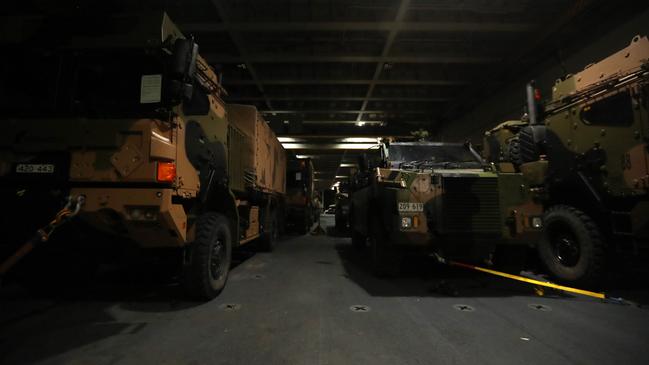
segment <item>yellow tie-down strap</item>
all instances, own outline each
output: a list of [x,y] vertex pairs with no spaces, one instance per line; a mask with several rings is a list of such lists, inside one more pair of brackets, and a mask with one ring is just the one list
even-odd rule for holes
[[487,273],[494,275],[541,286],[552,288],[559,290],[601,299],[607,299],[607,296],[603,293],[594,292],[565,286],[533,279],[521,276],[510,274],[463,263],[452,261],[447,261],[449,265],[461,267]]

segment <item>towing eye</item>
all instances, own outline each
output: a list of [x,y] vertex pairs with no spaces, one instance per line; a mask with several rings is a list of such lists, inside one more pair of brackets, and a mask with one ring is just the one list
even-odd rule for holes
[[67,198],[67,203],[55,216],[49,224],[37,230],[33,236],[26,242],[11,256],[0,265],[0,279],[10,270],[25,256],[31,252],[35,247],[48,241],[52,233],[59,227],[67,222],[79,213],[85,201],[85,196],[81,195],[76,197],[76,199],[71,196]]

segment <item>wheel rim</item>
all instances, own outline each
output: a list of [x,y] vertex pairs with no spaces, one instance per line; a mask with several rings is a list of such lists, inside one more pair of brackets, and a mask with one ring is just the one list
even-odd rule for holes
[[579,261],[580,255],[580,246],[578,241],[572,231],[567,225],[557,223],[551,228],[552,233],[550,240],[554,257],[564,266],[569,267],[575,267]]
[[218,235],[216,240],[212,246],[210,254],[209,268],[210,274],[213,280],[219,280],[223,275],[226,263],[225,264],[227,254],[224,243],[225,239],[222,235]]

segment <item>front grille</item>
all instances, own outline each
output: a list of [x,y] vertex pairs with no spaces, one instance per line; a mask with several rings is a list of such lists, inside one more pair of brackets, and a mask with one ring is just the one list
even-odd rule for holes
[[442,230],[446,233],[499,233],[501,229],[499,205],[499,198],[498,183],[496,178],[460,177],[444,177],[443,182],[443,205],[441,209]]

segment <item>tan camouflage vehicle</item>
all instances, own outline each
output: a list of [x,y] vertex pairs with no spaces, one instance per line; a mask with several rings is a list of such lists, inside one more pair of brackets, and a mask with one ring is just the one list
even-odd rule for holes
[[[286,170],[285,150],[253,106],[225,105],[220,97],[224,92],[214,71],[198,53],[198,45],[179,31],[166,14],[143,16],[125,15],[55,21],[47,18],[24,19],[20,32],[2,32],[3,50],[0,90],[2,102],[0,145],[0,181],[3,205],[2,230],[16,235],[3,235],[3,244],[31,233],[30,224],[42,225],[59,208],[68,196],[86,198],[77,220],[104,234],[128,239],[143,248],[170,248],[183,258],[182,282],[192,296],[209,299],[219,294],[227,280],[232,248],[257,239],[264,249],[272,249],[283,213]],[[18,34],[21,38],[5,40],[7,34]]]
[[286,196],[286,226],[291,229],[300,234],[306,234],[310,229],[316,220],[317,209],[314,205],[315,184],[314,179],[314,167],[311,158],[304,158],[290,157],[287,163]]
[[645,37],[635,36],[627,47],[596,63],[587,66],[583,71],[557,80],[552,90],[552,99],[541,105],[538,91],[528,86],[529,124],[519,128],[515,138],[500,138],[504,145],[509,144],[509,158],[524,175],[536,176],[542,183],[537,187],[544,190],[545,227],[543,237],[538,246],[540,258],[553,276],[563,281],[585,285],[597,284],[601,279],[610,252],[639,254],[645,252],[649,244],[649,103],[649,40]]
[[489,263],[498,244],[524,245],[535,241],[542,226],[542,207],[535,202],[536,193],[528,187],[532,184],[524,179],[523,174],[514,172],[512,167],[508,172],[497,172],[495,166],[486,164],[472,147],[468,144],[425,142],[394,142],[383,145],[369,158],[360,159],[361,171],[356,175],[351,196],[351,224],[353,245],[362,249],[369,241],[375,272],[380,275],[394,274],[398,268],[401,255],[407,250],[417,250],[428,253],[434,253],[448,259],[461,259],[473,262]]

